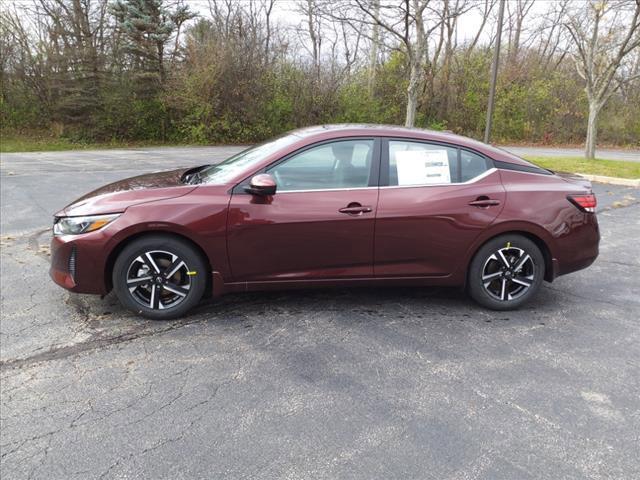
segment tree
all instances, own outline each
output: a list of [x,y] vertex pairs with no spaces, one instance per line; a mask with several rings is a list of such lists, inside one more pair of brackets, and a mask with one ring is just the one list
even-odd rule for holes
[[[369,71],[368,73],[369,77],[367,87],[369,96],[372,97],[374,92],[376,75],[378,61],[380,37],[380,31],[379,26],[376,22],[371,28],[370,50],[369,55]],[[380,4],[380,0],[373,0],[372,6],[375,17],[379,16]]]
[[441,51],[443,52],[441,70],[440,106],[439,113],[439,117],[444,118],[448,117],[451,105],[451,86],[450,77],[454,52],[457,48],[457,42],[456,35],[458,27],[458,19],[467,11],[471,9],[467,0],[442,0],[440,35],[437,48],[434,57],[429,66],[432,71],[431,78],[435,76],[438,65],[438,60]]
[[[509,41],[508,57],[510,64],[515,64],[521,47],[522,39],[522,35],[524,28],[524,23],[527,16],[534,4],[534,0],[517,0],[514,2],[508,2],[506,6],[509,11],[509,19],[508,23],[509,33],[508,37]],[[511,8],[516,9],[511,13]]]
[[497,0],[484,0],[473,6],[478,10],[478,12],[481,16],[481,23],[474,36],[472,40],[469,44],[466,49],[466,57],[468,57],[474,50],[484,30],[484,28],[488,20],[493,9],[497,2]]
[[[141,77],[144,76],[153,81],[155,76],[162,85],[166,78],[165,60],[168,55],[167,49],[173,36],[177,39],[182,25],[188,20],[195,17],[194,13],[190,11],[189,7],[180,3],[176,4],[173,9],[168,8],[162,0],[117,0],[112,6],[111,10],[118,24],[118,30],[124,35],[126,43],[125,51],[130,55],[133,67]],[[176,39],[170,58],[174,57],[179,46]]]
[[[200,0],[198,20],[185,20],[193,14],[184,8],[192,0],[4,0],[0,2],[0,124],[2,135],[60,136],[83,141],[163,140],[196,142],[257,142],[298,126],[339,122],[376,122],[444,128],[481,139],[485,123],[492,53],[497,52],[496,23],[498,0]],[[531,0],[508,0],[504,14],[504,56],[495,90],[492,139],[498,142],[522,141],[575,143],[584,140],[589,114],[586,89],[597,99],[598,85],[606,86],[608,63],[622,51],[623,56],[605,92],[609,97],[597,116],[598,138],[611,143],[640,145],[640,52],[637,29],[628,34],[636,5],[635,0],[607,0],[588,7],[600,9],[593,72],[586,85],[571,60],[572,54],[579,63],[581,52],[587,52],[592,40],[593,12],[580,12],[588,4],[573,0],[560,0],[531,7]],[[584,37],[586,44],[574,41],[566,24]]]
[[[41,33],[38,44],[28,46],[26,51],[35,51],[45,56],[50,78],[48,86],[55,119],[66,130],[68,125],[76,129],[91,129],[95,126],[96,114],[102,110],[101,93],[105,75],[105,54],[107,22],[107,0],[38,0],[33,6],[31,18],[32,26]],[[46,31],[46,38],[41,37]]]
[[585,90],[589,107],[585,155],[587,159],[595,159],[596,139],[599,113],[609,98],[624,85],[640,76],[625,64],[631,58],[630,54],[640,48],[640,0],[589,0],[586,6],[581,4],[570,11],[564,24],[577,51],[571,53],[578,73],[585,82]]
[[324,37],[323,36],[321,9],[319,2],[316,0],[305,0],[305,2],[299,4],[299,13],[304,16],[306,30],[302,28],[299,30],[305,32],[308,37],[311,44],[310,52],[312,56],[312,63],[315,74],[316,81],[320,79],[321,65],[321,55]]
[[490,87],[484,138],[484,143],[489,143],[492,125],[493,114],[495,99],[495,94],[499,64],[501,41],[501,37],[503,26],[503,19],[505,4],[505,0],[499,0],[500,2],[496,34],[496,43],[494,49],[494,53],[492,62]]
[[[377,26],[386,34],[390,49],[398,51],[406,57],[409,72],[406,93],[407,102],[405,120],[405,126],[412,127],[415,123],[420,87],[423,81],[426,59],[428,40],[429,36],[441,25],[442,17],[440,13],[430,8],[432,0],[404,0],[392,3],[373,2],[365,0],[345,0],[330,6],[331,10],[327,11],[326,15],[336,20],[360,26],[363,31],[370,29],[372,33],[376,31],[372,27]],[[428,17],[427,12],[433,13]]]
[[537,56],[542,60],[542,68],[545,70],[556,70],[566,57],[567,53],[566,49],[562,52],[561,45],[563,30],[562,24],[570,0],[558,0],[560,1],[550,3],[544,15],[545,20],[539,27],[535,33],[539,40],[537,50]]

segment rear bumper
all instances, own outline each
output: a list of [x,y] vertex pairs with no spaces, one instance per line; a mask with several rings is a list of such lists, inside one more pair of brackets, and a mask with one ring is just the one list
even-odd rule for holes
[[575,260],[570,263],[566,263],[561,264],[557,276],[565,275],[571,273],[584,269],[588,267],[594,263],[597,258],[598,254],[596,253],[595,255],[591,255]]
[[51,255],[50,276],[56,284],[68,290],[78,293],[84,293],[105,295],[108,291],[104,277],[104,238],[97,231],[79,236],[53,236],[51,243]]
[[573,227],[570,234],[557,239],[557,269],[556,276],[564,275],[589,267],[597,258],[599,254],[600,233],[596,215],[591,213],[582,213],[582,222]]

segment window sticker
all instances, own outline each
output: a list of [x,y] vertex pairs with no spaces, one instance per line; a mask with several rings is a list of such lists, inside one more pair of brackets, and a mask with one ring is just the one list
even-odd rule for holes
[[406,150],[395,152],[398,178],[398,185],[446,184],[451,182],[448,155],[446,150]]

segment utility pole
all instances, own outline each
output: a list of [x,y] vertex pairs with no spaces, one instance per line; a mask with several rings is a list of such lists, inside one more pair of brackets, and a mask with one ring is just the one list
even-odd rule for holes
[[492,124],[492,119],[495,101],[495,93],[498,69],[500,52],[501,36],[503,23],[504,11],[506,0],[500,0],[496,38],[496,43],[492,63],[490,87],[486,123],[484,138],[484,143],[489,143]]

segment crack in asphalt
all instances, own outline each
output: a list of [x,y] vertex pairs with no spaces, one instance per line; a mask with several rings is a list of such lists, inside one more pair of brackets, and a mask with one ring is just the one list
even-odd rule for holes
[[636,268],[640,268],[640,264],[627,262],[623,262],[610,260],[606,260],[598,259],[598,262],[613,264],[624,266],[627,266]]
[[29,248],[33,249],[36,255],[47,260],[48,264],[50,262],[49,257],[51,256],[42,250],[45,246],[48,250],[48,245],[44,244],[39,241],[41,236],[51,231],[51,227],[42,227],[38,229],[27,234],[21,236],[26,238]]
[[[172,322],[165,327],[157,328],[143,326],[136,330],[116,335],[106,336],[93,332],[88,339],[74,344],[51,348],[45,351],[25,357],[0,361],[0,371],[7,371],[31,366],[36,364],[63,359],[81,354],[90,351],[102,350],[114,345],[126,343],[140,339],[161,335],[191,325],[208,322],[212,317],[200,317],[189,320],[181,320]],[[232,302],[225,308],[216,310],[213,318],[220,318],[237,309],[237,305]],[[91,315],[88,311],[78,307],[81,315],[87,323]],[[242,306],[261,305],[262,301],[244,302]],[[204,302],[197,309],[207,308],[208,302]],[[223,306],[218,303],[218,307]]]
[[[129,409],[136,403],[146,397],[151,390],[150,386],[148,391],[134,402],[87,422],[81,423],[77,421],[89,411],[84,411],[68,424],[43,433],[0,445],[3,452],[0,456],[3,459],[10,456],[27,444],[44,439],[46,443],[43,449],[38,449],[31,457],[41,456],[39,462],[31,467],[27,478],[31,478],[42,466],[47,459],[54,437],[62,432],[79,427],[85,427],[91,423],[104,421],[113,415]],[[142,456],[167,444],[183,440],[188,433],[192,431],[193,427],[201,421],[207,413],[207,409],[203,409],[193,417],[190,422],[181,428],[176,436],[161,439],[150,446],[144,448],[139,452],[132,452],[124,456],[119,456],[98,478],[103,478],[109,475],[111,471],[121,465],[126,460],[127,462],[136,457]],[[190,366],[172,374],[172,376],[178,376],[184,379],[178,393],[153,411],[148,413],[142,418],[126,424],[130,426],[152,417],[158,412],[173,405],[183,397],[187,383],[187,377],[193,366]],[[205,398],[187,407],[184,412],[191,412],[209,404],[217,395],[221,388],[230,384],[238,379],[238,371],[213,386]],[[93,407],[89,401],[90,409],[93,413]],[[7,451],[8,446],[13,448]]]
[[182,322],[162,329],[133,332],[112,336],[93,336],[85,341],[70,345],[60,347],[56,347],[34,355],[22,358],[7,360],[0,362],[0,370],[4,370],[21,368],[35,364],[54,360],[58,360],[77,355],[87,351],[103,349],[113,345],[120,344],[151,336],[158,335],[198,322],[202,322],[201,318],[200,320],[189,322]]

